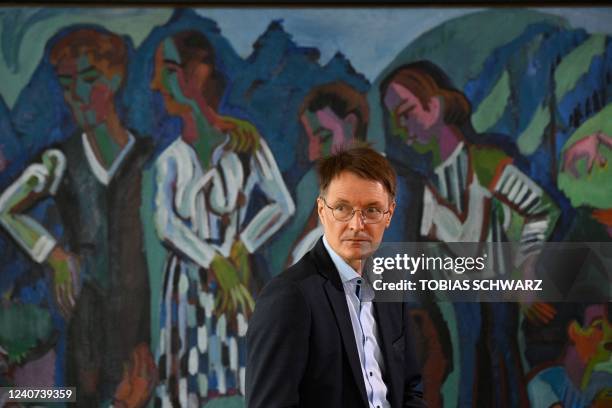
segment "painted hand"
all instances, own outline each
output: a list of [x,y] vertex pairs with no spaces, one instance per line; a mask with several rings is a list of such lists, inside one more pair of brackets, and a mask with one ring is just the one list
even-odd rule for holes
[[590,175],[595,162],[602,167],[606,165],[607,160],[599,151],[600,145],[604,145],[612,149],[612,136],[607,135],[600,131],[593,134],[589,135],[578,141],[568,148],[564,154],[564,158],[563,171],[571,173],[575,178],[579,178],[580,175],[576,167],[576,163],[583,158],[587,160],[587,171]]
[[80,290],[80,267],[78,259],[76,255],[65,251],[60,246],[56,246],[48,257],[48,262],[53,271],[53,279],[54,293],[57,304],[61,314],[68,320],[76,303],[76,299]]
[[233,245],[230,252],[230,259],[237,271],[240,279],[241,283],[247,287],[249,286],[249,283],[251,274],[249,260],[249,253],[244,244],[241,240],[236,240]]
[[246,317],[250,315],[254,307],[254,301],[246,286],[241,281],[240,275],[234,263],[218,254],[213,260],[211,264],[211,269],[218,284],[219,285],[215,302],[215,310],[217,315],[226,314],[234,318],[238,311],[241,311]]
[[552,304],[543,302],[530,302],[521,304],[521,311],[530,322],[535,325],[544,325],[549,324],[553,320],[557,313],[556,308]]
[[231,117],[223,116],[222,119],[226,126],[224,130],[230,135],[230,140],[227,148],[236,152],[242,152],[253,153],[259,146],[259,142],[261,137],[255,126],[247,121]]
[[56,193],[65,170],[66,164],[66,160],[64,154],[60,151],[56,149],[49,149],[44,152],[42,156],[42,162],[44,166],[48,169],[50,177],[49,176],[47,187],[48,191],[53,195]]
[[51,188],[54,184],[54,175],[47,165],[36,164],[32,164],[26,168],[21,176],[15,183],[18,187],[10,198],[10,201],[16,204],[10,208],[14,212],[20,212],[27,209],[41,198],[48,196],[52,192]]

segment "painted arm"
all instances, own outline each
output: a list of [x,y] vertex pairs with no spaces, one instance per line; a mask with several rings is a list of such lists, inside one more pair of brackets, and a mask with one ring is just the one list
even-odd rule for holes
[[19,178],[10,185],[0,196],[0,223],[23,250],[37,263],[48,263],[53,272],[54,294],[61,313],[67,318],[70,314],[75,304],[75,300],[80,288],[79,279],[79,261],[77,256],[63,249],[49,231],[32,217],[22,213],[43,198],[56,194],[66,168],[66,158],[60,150],[50,149],[43,153],[41,163],[32,164],[26,168]]
[[[180,216],[177,212],[177,202],[176,192],[181,187],[177,184],[185,181],[178,178],[179,173],[186,174],[192,173],[194,169],[194,157],[184,151],[171,147],[156,162],[156,183],[157,187],[155,203],[154,221],[159,238],[175,250],[203,268],[209,268],[211,262],[217,253],[213,246],[201,239],[188,224],[189,221]],[[194,199],[194,197],[182,197],[178,199],[187,200]]]
[[576,167],[577,162],[582,159],[586,159],[587,171],[590,175],[595,162],[600,166],[604,166],[607,162],[606,158],[598,151],[602,145],[612,148],[612,136],[607,135],[600,131],[585,137],[571,145],[565,152],[563,156],[563,171],[571,173],[575,178],[579,178],[580,175]]
[[539,254],[543,243],[548,240],[560,214],[560,210],[546,192],[525,174],[512,164],[507,164],[494,186],[493,193],[496,197],[510,207],[514,214],[505,223],[506,230],[514,241],[520,242],[520,254],[515,261],[519,266],[528,257]]
[[58,150],[46,150],[42,157],[42,164],[38,163],[29,165],[18,179],[11,184],[0,196],[0,223],[24,251],[37,263],[43,263],[56,245],[56,238],[34,219],[22,213],[25,209],[29,208],[41,199],[49,195],[55,195],[65,169],[65,156]]
[[[318,225],[313,226],[315,230],[307,231],[310,226],[309,222],[315,210],[316,199],[319,187],[315,170],[311,168],[302,178],[298,183],[295,189],[296,203],[296,210],[294,215],[273,239],[270,245],[270,253],[275,255],[269,261],[269,269],[274,276],[280,273],[283,269],[299,260],[305,252],[306,252],[312,247],[310,238],[314,238],[315,242],[321,236],[321,231]],[[315,239],[315,234],[318,234]]]
[[311,230],[296,244],[291,253],[290,266],[294,264],[302,258],[306,253],[312,249],[319,239],[323,236],[324,230],[322,226],[319,222],[316,227]]
[[[508,216],[504,226],[511,240],[519,243],[519,251],[514,260],[514,265],[525,279],[535,279],[535,268],[542,249],[543,243],[547,241],[560,215],[560,211],[554,202],[542,188],[512,164],[507,164],[504,168],[494,187],[494,195],[508,206],[512,211]],[[527,302],[521,305],[527,318],[533,321],[547,323],[555,317],[556,310],[551,304],[539,302]]]
[[283,225],[295,211],[295,205],[286,187],[275,160],[265,141],[262,138],[250,161],[251,171],[245,190],[245,194],[248,198],[256,184],[262,190],[270,202],[260,210],[240,233],[240,238],[249,253],[253,253]]

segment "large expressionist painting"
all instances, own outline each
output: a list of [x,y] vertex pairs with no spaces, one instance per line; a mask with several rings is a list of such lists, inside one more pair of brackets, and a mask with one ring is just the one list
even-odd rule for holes
[[[531,263],[552,267],[563,260],[548,258],[541,244],[550,241],[611,241],[612,233],[612,8],[471,9],[467,8],[117,8],[0,7],[0,386],[76,387],[78,406],[244,407],[246,334],[257,295],[266,282],[304,255],[322,234],[314,204],[317,194],[316,160],[355,143],[368,143],[388,157],[398,173],[397,208],[386,241],[488,242],[509,240],[529,249]],[[411,307],[426,399],[431,407],[612,407],[612,325],[609,304],[583,300],[571,303],[416,303]],[[591,282],[607,295],[610,282]],[[602,260],[592,259],[588,267],[601,269]],[[0,407],[7,403],[7,394],[0,394]]]

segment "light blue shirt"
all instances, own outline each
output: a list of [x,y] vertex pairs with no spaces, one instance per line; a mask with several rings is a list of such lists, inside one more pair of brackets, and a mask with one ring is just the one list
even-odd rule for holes
[[374,317],[372,301],[374,297],[374,292],[371,286],[349,265],[333,250],[324,235],[323,242],[325,247],[338,271],[343,285],[356,343],[367,396],[371,408],[390,408],[390,404],[386,399],[387,387],[382,378],[382,373],[384,369],[384,365],[382,353],[378,343],[377,325]]

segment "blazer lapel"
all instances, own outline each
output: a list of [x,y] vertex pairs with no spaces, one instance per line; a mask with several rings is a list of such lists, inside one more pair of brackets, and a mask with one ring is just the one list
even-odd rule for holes
[[343,286],[340,278],[335,266],[323,244],[322,239],[320,239],[315,246],[313,252],[311,252],[314,256],[319,272],[328,279],[324,284],[324,288],[333,310],[336,321],[340,331],[346,355],[355,381],[359,389],[364,406],[369,406],[356,343]]
[[393,406],[399,406],[402,396],[403,389],[401,384],[403,377],[402,372],[396,372],[397,362],[393,342],[399,338],[402,334],[401,327],[397,328],[398,322],[402,322],[400,303],[386,302],[373,302],[378,330],[378,335],[385,366],[384,375],[384,379],[388,389],[388,402]]

